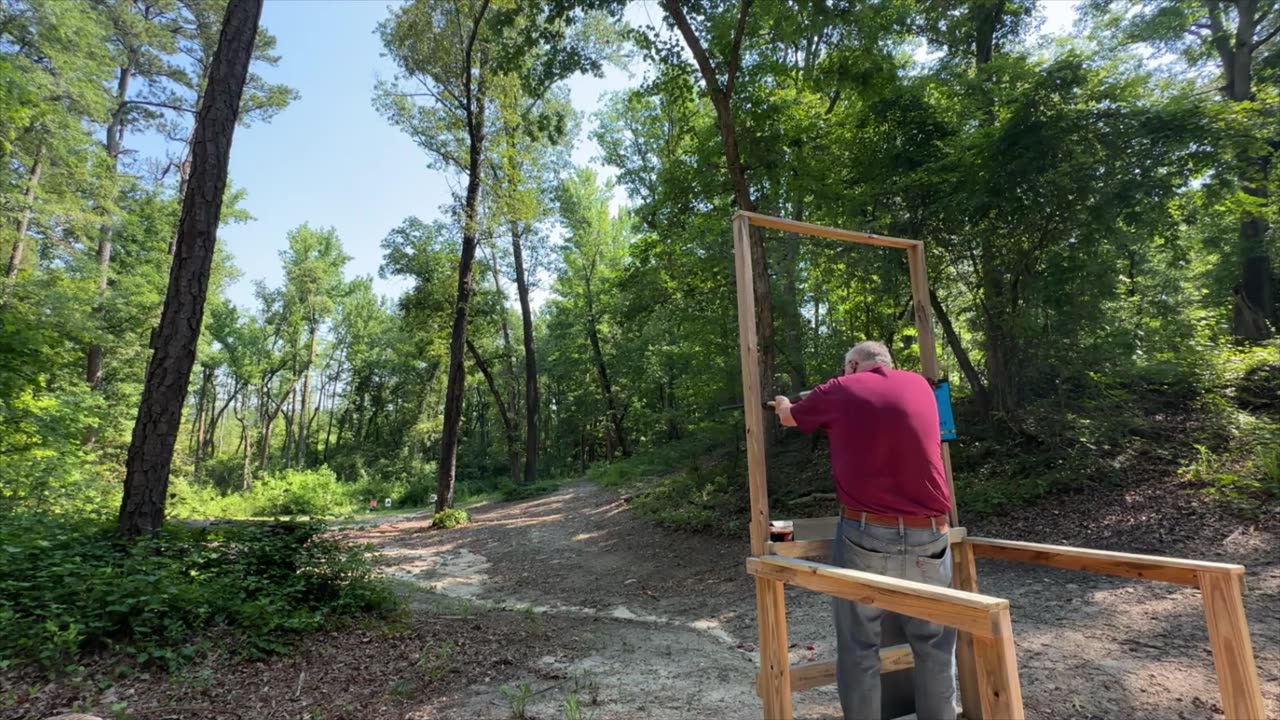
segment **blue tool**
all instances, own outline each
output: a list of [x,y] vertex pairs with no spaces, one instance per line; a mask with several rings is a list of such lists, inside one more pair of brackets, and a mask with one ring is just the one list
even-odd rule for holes
[[956,428],[952,408],[949,381],[944,379],[934,383],[934,392],[939,414],[941,438],[944,441],[956,439]]

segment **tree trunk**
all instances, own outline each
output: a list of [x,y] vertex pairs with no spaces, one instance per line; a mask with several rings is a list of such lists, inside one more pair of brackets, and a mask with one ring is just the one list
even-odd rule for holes
[[611,382],[603,355],[597,327],[598,324],[594,309],[593,292],[588,278],[585,284],[585,291],[587,307],[587,331],[599,382],[605,399],[608,417],[617,445],[624,457],[629,457],[631,453],[626,439],[621,415],[619,414]]
[[[464,205],[464,224],[454,316],[451,332],[449,363],[438,469],[436,512],[452,507],[456,474],[456,462],[465,393],[465,373],[464,356],[471,298],[473,290],[473,266],[479,238],[479,204],[482,178],[481,165],[484,148],[484,97],[482,88],[474,100],[474,109],[468,111],[469,153],[468,177]],[[468,79],[473,68],[467,67]]]
[[250,490],[252,486],[251,463],[251,445],[249,427],[247,420],[248,399],[247,394],[235,411],[236,418],[240,424],[241,432],[240,442],[242,447],[242,465],[241,469],[242,479],[242,490],[246,491]]
[[[696,62],[715,110],[718,130],[721,137],[727,170],[737,207],[741,210],[752,212],[756,210],[737,144],[736,127],[732,105],[740,61],[741,45],[752,0],[740,0],[737,25],[726,66],[726,78],[722,83],[703,45],[688,19],[679,0],[663,0],[662,5],[682,36]],[[757,336],[760,360],[761,389],[767,396],[775,390],[774,374],[776,351],[774,339],[773,310],[766,252],[762,229],[752,228],[749,245],[752,263],[753,288],[757,315]]]
[[26,239],[33,211],[36,192],[44,165],[44,148],[40,147],[34,158],[23,200],[23,208],[17,226],[17,232],[8,262],[6,277],[5,296],[16,281],[24,259]]
[[930,303],[942,327],[947,341],[970,387],[982,413],[986,415],[990,410],[990,401],[986,385],[973,363],[967,351],[963,346],[948,314],[935,291],[930,289]]
[[134,537],[155,532],[163,523],[171,463],[188,382],[196,354],[227,177],[231,145],[264,0],[229,0],[206,91],[206,104],[197,116],[191,185],[183,200],[178,247],[171,269],[170,280],[155,341],[127,459],[124,491],[118,519],[121,534]]
[[[105,144],[113,173],[118,170],[119,157],[123,151],[123,140],[129,87],[139,61],[138,55],[132,51],[125,65],[121,67],[115,98],[116,106],[106,130]],[[105,313],[106,292],[109,285],[109,273],[114,231],[114,224],[109,221],[100,230],[97,252],[98,278],[97,299],[93,312],[98,315]],[[100,342],[92,342],[87,352],[86,363],[86,383],[95,391],[101,386],[103,369],[104,348]],[[96,443],[96,426],[90,426],[85,431],[83,442],[86,447]]]
[[317,320],[313,317],[309,324],[309,341],[308,357],[303,372],[301,399],[301,410],[298,415],[297,421],[296,444],[296,466],[301,469],[306,469],[306,444],[307,417],[310,410],[309,402],[310,380],[316,354],[317,332]]
[[511,236],[516,282],[521,310],[525,369],[525,388],[526,440],[523,482],[527,485],[535,485],[537,478],[537,464],[539,440],[538,424],[539,394],[534,330],[527,278],[524,264],[521,229],[513,222]]
[[471,340],[467,339],[467,347],[477,367],[484,377],[493,397],[504,429],[509,469],[513,483],[518,485],[520,481],[519,451],[518,447],[519,439],[513,415],[509,410],[502,393],[490,369]]

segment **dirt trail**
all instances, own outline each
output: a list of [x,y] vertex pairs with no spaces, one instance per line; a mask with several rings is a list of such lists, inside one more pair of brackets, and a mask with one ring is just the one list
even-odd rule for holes
[[[667,531],[636,518],[614,492],[582,484],[532,501],[483,505],[472,509],[473,524],[450,532],[428,531],[423,521],[383,522],[358,532],[378,545],[397,576],[442,596],[479,607],[521,609],[554,625],[549,652],[500,679],[475,678],[468,686],[431,700],[414,717],[507,718],[511,705],[499,688],[526,683],[537,693],[527,704],[531,718],[562,718],[566,695],[573,691],[593,718],[759,718],[760,704],[753,691],[756,637],[753,587],[743,571],[746,542]],[[1026,709],[1033,718],[1221,718],[1197,590],[985,561],[978,566],[982,591],[1011,600]],[[1247,608],[1270,716],[1280,717],[1280,571],[1275,537],[1265,533],[1237,531],[1190,551],[1167,542],[1162,552],[1244,562],[1249,565]],[[788,618],[793,662],[832,657],[833,641],[828,600],[810,592],[788,590]],[[839,710],[833,687],[796,695],[797,718],[835,718]],[[1013,539],[1050,539],[1005,535]]]

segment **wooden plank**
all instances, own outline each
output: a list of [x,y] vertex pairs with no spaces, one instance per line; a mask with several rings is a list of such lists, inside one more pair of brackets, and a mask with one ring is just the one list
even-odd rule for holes
[[[932,380],[940,380],[941,374],[938,360],[936,339],[934,333],[924,244],[919,243],[907,249],[908,269],[922,375]],[[958,503],[954,487],[949,447],[946,443],[941,443],[941,450],[945,475],[948,486],[951,505],[949,513],[949,519],[952,525],[959,525]]]
[[[832,558],[833,539],[812,539],[810,540],[798,540],[783,542],[769,542],[765,554],[796,558],[813,557]],[[965,538],[967,533],[966,528],[951,528],[949,532],[950,543],[958,548]]]
[[759,684],[766,720],[792,720],[793,715],[784,588],[783,583],[763,578],[758,576],[756,580],[757,610],[761,629],[760,640],[760,673],[763,679]]
[[904,249],[919,245],[919,241],[851,231],[765,215],[752,212],[738,211],[734,216],[735,221],[740,217],[748,219],[751,225],[770,228],[797,234],[820,237],[867,245]]
[[[966,632],[958,632],[957,637],[956,655],[958,687],[964,714],[967,720],[983,720],[980,686],[978,682],[977,665],[973,636]],[[953,588],[974,593],[979,592],[974,554],[971,546],[967,543],[962,542],[953,546]]]
[[973,637],[974,644],[982,717],[997,720],[1023,720],[1025,716],[1009,612],[1007,608],[997,618],[998,633],[991,637]]
[[1218,572],[1201,572],[1199,576],[1209,637],[1225,716],[1232,720],[1264,720],[1265,712],[1242,596],[1242,578]]
[[968,537],[965,542],[971,546],[976,556],[1089,572],[1193,586],[1199,586],[1199,573],[1217,573],[1232,576],[1243,576],[1244,568],[1238,565],[1104,551],[1053,545],[1019,542],[976,537]]
[[[799,692],[836,683],[836,664],[834,659],[795,664],[790,667],[790,680],[792,692]],[[914,667],[914,658],[910,645],[902,644],[880,649],[881,673],[888,673],[908,669]],[[762,696],[763,673],[757,673],[757,693]]]
[[1007,600],[868,573],[825,565],[804,560],[772,556],[746,559],[747,569],[750,575],[781,581],[836,597],[850,600],[953,627],[987,637],[998,630],[994,624],[1000,612],[1008,609]]
[[754,556],[764,554],[768,538],[769,519],[763,407],[755,400],[761,397],[755,306],[749,236],[750,230],[746,216],[734,215],[733,226],[741,369],[743,389],[745,425],[751,511],[750,520],[751,551]]

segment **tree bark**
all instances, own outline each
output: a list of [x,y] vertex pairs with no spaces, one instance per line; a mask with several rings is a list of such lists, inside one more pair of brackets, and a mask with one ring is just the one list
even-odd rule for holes
[[947,341],[970,387],[982,413],[986,415],[990,410],[990,401],[986,385],[976,368],[953,326],[949,315],[942,304],[936,292],[931,288],[929,292],[931,305],[942,327]]
[[509,470],[513,483],[520,484],[520,469],[518,445],[519,441],[513,416],[514,408],[509,409],[501,391],[490,369],[471,340],[467,339],[467,347],[477,367],[484,377],[494,399],[504,431],[508,460]]
[[307,415],[309,411],[309,400],[311,372],[315,362],[317,338],[317,319],[312,318],[309,323],[308,357],[303,372],[301,399],[301,409],[297,420],[295,445],[296,455],[296,466],[301,469],[306,467],[306,445]]
[[[128,91],[139,60],[137,52],[130,52],[127,62],[120,70],[115,99],[116,106],[106,130],[105,144],[112,171],[117,172],[120,155],[123,151],[123,140],[125,128],[125,112],[128,106]],[[105,314],[105,302],[109,281],[110,261],[113,247],[114,223],[108,222],[100,230],[97,252],[98,276],[98,295],[94,313],[100,315]],[[99,342],[92,342],[87,352],[86,363],[86,383],[95,391],[101,386],[104,356],[104,346]],[[96,426],[86,428],[83,443],[86,447],[96,443]]]
[[[737,207],[744,211],[756,211],[756,206],[751,195],[745,168],[741,160],[736,134],[736,127],[732,104],[741,57],[741,47],[752,0],[740,0],[738,17],[729,56],[726,61],[726,77],[723,84],[710,58],[688,19],[679,0],[663,0],[662,5],[682,36],[696,62],[715,110],[718,130],[721,137],[729,177]],[[763,233],[759,228],[752,228],[750,243],[754,295],[757,315],[757,337],[760,360],[761,389],[767,396],[775,390],[774,373],[776,354],[772,299]]]
[[36,191],[39,184],[44,164],[44,149],[42,146],[35,155],[24,195],[23,208],[17,226],[17,232],[8,262],[6,275],[5,296],[16,281],[24,259],[26,239],[28,234],[30,221],[33,213]]
[[[1271,227],[1262,213],[1246,206],[1239,221],[1238,245],[1242,262],[1240,280],[1233,290],[1233,334],[1242,340],[1259,341],[1273,336],[1272,262],[1265,239]],[[1236,1],[1236,26],[1233,33],[1226,28],[1220,0],[1206,0],[1211,40],[1220,58],[1224,80],[1223,95],[1231,103],[1244,103],[1256,100],[1252,86],[1253,62],[1258,50],[1275,36],[1254,39],[1259,29],[1259,3],[1255,0]],[[1241,150],[1238,155],[1238,183],[1243,194],[1257,201],[1257,207],[1265,209],[1269,196],[1268,178],[1271,160],[1267,155]]]
[[178,247],[172,264],[168,289],[157,332],[153,334],[153,351],[127,457],[124,490],[119,516],[119,531],[128,538],[156,532],[163,523],[173,452],[190,375],[195,359],[226,183],[232,142],[264,0],[229,0],[205,93],[206,101],[197,118],[191,182],[183,200]]
[[453,506],[456,462],[462,417],[466,375],[464,361],[467,328],[473,285],[473,266],[479,238],[479,207],[482,179],[482,163],[485,144],[486,71],[475,62],[475,43],[488,6],[486,1],[474,19],[464,55],[463,67],[465,95],[464,102],[469,149],[466,192],[464,198],[464,222],[454,317],[451,332],[444,415],[438,469],[436,513]]
[[528,284],[524,264],[521,229],[513,222],[511,236],[517,288],[521,310],[525,368],[525,388],[526,434],[525,460],[523,480],[526,485],[536,484],[539,439],[538,428],[539,393],[534,331]]
[[[598,321],[595,313],[593,293],[589,278],[585,282],[585,292],[587,307],[587,331],[599,382],[606,402],[607,414],[618,448],[624,457],[630,457],[631,451],[626,439],[622,418],[619,413],[612,385],[602,351],[598,330]],[[612,451],[608,457],[612,460]]]

